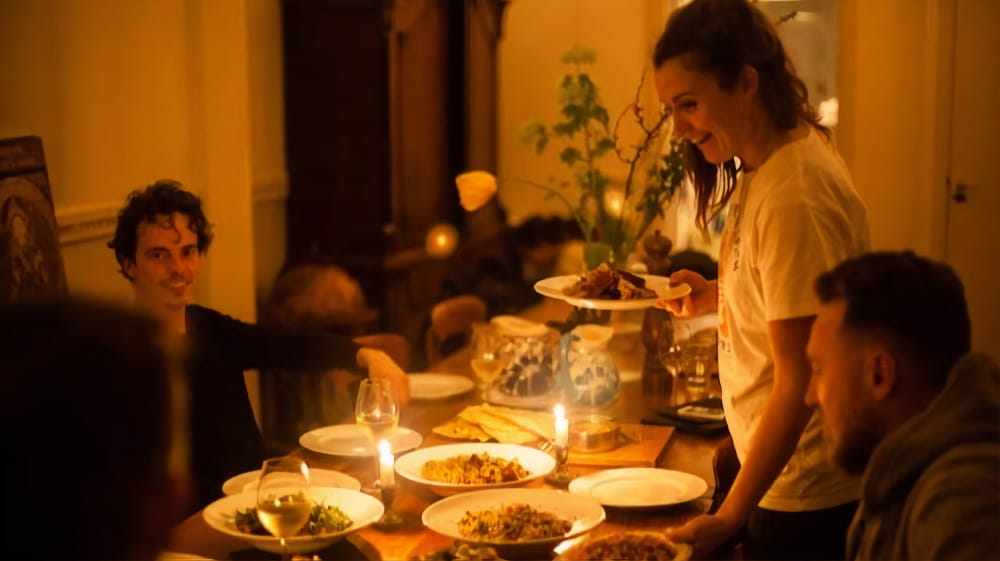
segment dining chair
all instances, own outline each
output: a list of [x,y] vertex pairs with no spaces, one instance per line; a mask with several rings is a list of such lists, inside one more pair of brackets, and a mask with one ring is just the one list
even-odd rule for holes
[[380,350],[384,352],[391,358],[405,371],[409,371],[411,354],[411,344],[406,338],[398,334],[385,332],[387,333],[376,333],[359,336],[354,338],[355,343],[363,347],[368,347]]
[[468,342],[473,323],[485,321],[487,317],[487,305],[481,297],[474,295],[461,295],[446,299],[438,303],[430,311],[430,324],[426,332],[424,340],[426,356],[428,365],[435,364],[458,345],[464,345]]

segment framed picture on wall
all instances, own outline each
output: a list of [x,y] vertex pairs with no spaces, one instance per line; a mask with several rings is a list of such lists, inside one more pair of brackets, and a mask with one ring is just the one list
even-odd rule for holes
[[0,305],[26,299],[64,296],[67,292],[66,277],[59,246],[57,227],[41,141],[38,137],[30,136],[0,140]]

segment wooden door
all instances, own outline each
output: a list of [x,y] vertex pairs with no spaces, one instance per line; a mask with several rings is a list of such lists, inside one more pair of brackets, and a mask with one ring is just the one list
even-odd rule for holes
[[1000,35],[995,28],[1000,19],[1000,3],[995,0],[957,0],[955,16],[954,86],[952,104],[952,123],[946,237],[946,259],[956,270],[964,283],[972,321],[973,349],[989,353],[995,359],[1000,360],[1000,264],[995,246],[1000,240],[1000,185],[996,165],[1000,158],[996,135],[1000,128],[1000,70],[997,56],[1000,52]]

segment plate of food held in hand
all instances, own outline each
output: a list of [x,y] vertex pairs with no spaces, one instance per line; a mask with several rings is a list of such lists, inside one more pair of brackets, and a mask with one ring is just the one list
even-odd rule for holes
[[690,293],[691,287],[685,283],[672,285],[668,277],[652,275],[636,274],[621,270],[613,269],[606,264],[601,264],[597,268],[578,275],[563,275],[540,280],[535,285],[535,290],[542,295],[563,300],[576,307],[609,310],[620,310],[643,309],[653,305],[659,300],[680,298]]

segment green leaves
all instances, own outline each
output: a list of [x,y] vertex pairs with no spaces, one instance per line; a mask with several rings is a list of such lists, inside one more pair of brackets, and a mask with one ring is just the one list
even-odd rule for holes
[[561,161],[572,167],[583,159],[583,156],[577,148],[573,147],[567,147],[561,152],[559,157]]
[[[519,137],[538,153],[544,151],[553,137],[560,141],[559,160],[568,167],[579,190],[575,206],[562,193],[568,186],[553,181],[551,186],[528,182],[565,202],[586,240],[608,242],[618,254],[627,255],[655,218],[664,214],[663,209],[675,194],[684,176],[679,144],[672,144],[666,155],[662,154],[663,143],[670,136],[668,120],[657,110],[659,117],[648,122],[640,100],[649,97],[640,95],[646,82],[644,75],[636,91],[635,99],[617,119],[612,130],[610,115],[588,70],[596,60],[595,51],[577,44],[562,56],[562,62],[571,67],[559,82],[558,93],[560,119],[548,127],[536,119],[523,127]],[[610,152],[627,167],[628,175],[613,186],[609,177],[599,167]],[[626,134],[631,144],[618,138],[619,128],[624,123],[634,129]]]
[[575,45],[561,57],[561,62],[565,64],[577,65],[592,64],[596,62],[596,52],[592,49],[579,45]]
[[519,133],[519,137],[520,141],[533,146],[536,153],[541,153],[547,145],[549,138],[549,134],[545,126],[541,121],[535,119],[526,123],[521,129]]

